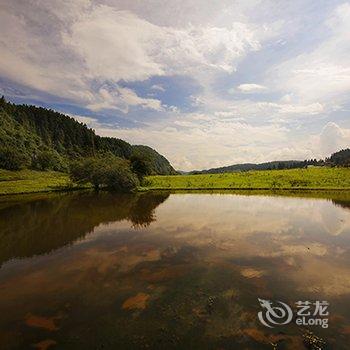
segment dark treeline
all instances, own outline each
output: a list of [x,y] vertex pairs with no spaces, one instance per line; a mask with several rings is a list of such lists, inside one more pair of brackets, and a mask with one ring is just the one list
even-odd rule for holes
[[257,164],[251,163],[237,164],[229,166],[222,167],[199,171],[193,171],[189,174],[211,174],[220,173],[235,172],[255,170],[279,170],[286,169],[305,168],[309,166],[339,166],[346,167],[350,166],[350,149],[346,149],[340,151],[333,154],[328,158],[322,160],[313,159],[301,161],[294,160],[286,161],[276,161],[268,162]]
[[328,158],[326,158],[326,163],[332,166],[339,166],[350,167],[350,149],[344,149],[333,154]]
[[102,157],[106,154],[121,158],[135,163],[140,169],[140,161],[147,165],[147,174],[175,174],[175,171],[166,158],[161,155],[151,148],[146,146],[134,146],[120,139],[107,137],[99,137],[92,129],[70,117],[49,109],[26,105],[17,105],[7,102],[3,96],[0,100],[0,168],[15,170],[26,168],[31,168],[41,170],[50,170],[67,171],[71,162],[90,157]]

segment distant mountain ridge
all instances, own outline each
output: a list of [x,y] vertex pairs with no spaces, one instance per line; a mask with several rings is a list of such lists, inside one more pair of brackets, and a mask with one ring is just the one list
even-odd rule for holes
[[51,152],[57,155],[57,159],[61,159],[65,161],[73,160],[85,157],[91,157],[98,153],[109,152],[116,156],[129,160],[136,154],[141,155],[147,159],[150,165],[151,174],[157,174],[168,175],[177,173],[166,158],[150,147],[141,145],[132,145],[125,141],[120,139],[96,135],[94,130],[89,128],[84,124],[66,115],[54,111],[50,109],[28,105],[18,105],[8,102],[2,97],[0,100],[0,150],[5,155],[9,150],[17,156],[22,157],[25,167],[30,167],[37,156],[42,152]]
[[325,160],[318,160],[314,159],[299,161],[301,160],[274,161],[267,162],[261,163],[248,163],[236,164],[228,166],[221,167],[208,169],[197,171],[197,170],[186,173],[189,174],[211,174],[222,173],[235,172],[255,170],[269,170],[284,169],[303,168],[309,166],[320,166],[324,165],[329,166],[335,166],[350,167],[350,149],[348,148],[333,153],[330,157],[325,158]]
[[255,170],[265,170],[284,169],[301,168],[310,165],[317,165],[321,163],[315,159],[311,160],[300,161],[296,160],[278,161],[274,161],[262,163],[248,163],[236,164],[228,166],[221,167],[208,169],[199,171],[191,171],[190,174],[211,174],[220,173],[235,172]]

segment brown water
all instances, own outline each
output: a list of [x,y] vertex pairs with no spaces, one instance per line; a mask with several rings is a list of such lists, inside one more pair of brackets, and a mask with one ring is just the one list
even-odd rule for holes
[[[160,194],[120,195],[82,193],[59,195],[40,195],[19,200],[1,200],[0,208],[0,349],[223,349],[306,349],[302,341],[302,335],[307,329],[327,341],[326,349],[350,349],[350,203],[337,194],[338,200],[269,196],[250,196],[227,194]],[[257,314],[262,310],[257,298],[285,302],[293,308],[297,301],[329,301],[329,329],[318,326],[297,326],[295,322],[270,328],[260,324]]]

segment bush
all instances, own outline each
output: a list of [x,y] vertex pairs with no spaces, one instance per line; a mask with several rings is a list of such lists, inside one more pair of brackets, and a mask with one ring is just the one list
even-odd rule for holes
[[134,153],[131,158],[131,166],[132,170],[137,176],[140,181],[144,180],[143,179],[146,175],[150,175],[152,173],[152,169],[151,162],[148,158],[141,154]]
[[1,147],[0,150],[0,168],[6,169],[9,170],[19,170],[26,167],[29,163],[30,161],[28,156],[23,152],[7,147]]
[[72,164],[70,170],[70,176],[73,181],[80,183],[90,183],[97,189],[104,187],[113,190],[123,192],[129,192],[135,189],[139,183],[137,176],[131,171],[129,162],[123,159],[116,157],[109,156],[105,158],[87,158]]
[[[74,182],[81,183],[91,183],[95,185],[93,179],[95,171],[95,166],[96,162],[95,159],[91,158],[87,158],[79,161],[75,161],[70,164],[70,177]],[[95,188],[96,187],[100,186],[99,185],[97,181]]]
[[38,153],[34,158],[32,162],[32,166],[34,169],[41,170],[48,170],[63,171],[67,170],[67,166],[62,158],[56,151],[46,150]]

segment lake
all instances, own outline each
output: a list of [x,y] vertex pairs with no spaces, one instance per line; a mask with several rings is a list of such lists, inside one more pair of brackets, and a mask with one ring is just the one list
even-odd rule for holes
[[[305,349],[302,336],[308,329],[328,343],[323,349],[348,349],[350,340],[350,204],[349,195],[338,193],[325,198],[261,195],[186,193],[148,193],[133,195],[94,194],[90,192],[2,198],[0,203],[0,349],[7,349],[241,349]],[[296,322],[318,322],[314,319],[327,320],[328,327]],[[272,310],[262,306],[263,300],[268,301]],[[306,316],[298,317],[303,305]]]

